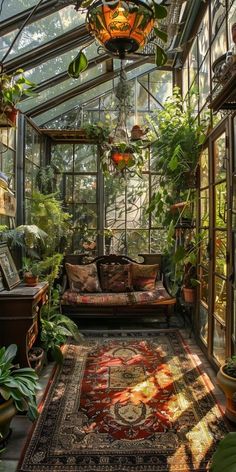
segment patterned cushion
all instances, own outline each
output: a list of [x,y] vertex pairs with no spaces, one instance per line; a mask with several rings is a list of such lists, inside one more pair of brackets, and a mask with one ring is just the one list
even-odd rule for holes
[[123,264],[125,265],[117,264],[100,264],[100,277],[102,290],[106,292],[116,292],[116,293],[129,291],[131,287],[130,280],[130,264]]
[[156,285],[155,291],[147,291],[115,293],[95,293],[83,294],[70,290],[66,290],[63,295],[61,301],[62,305],[90,305],[105,306],[138,305],[142,305],[163,304],[163,301],[167,301],[171,300],[171,296],[168,294],[161,281],[158,281]]
[[159,264],[149,265],[131,263],[131,279],[132,285],[134,290],[151,291],[155,290],[155,285],[158,274],[159,268]]
[[69,281],[69,285],[71,290],[79,292],[101,292],[101,288],[99,282],[96,263],[92,263],[87,265],[75,265],[67,263],[65,265]]

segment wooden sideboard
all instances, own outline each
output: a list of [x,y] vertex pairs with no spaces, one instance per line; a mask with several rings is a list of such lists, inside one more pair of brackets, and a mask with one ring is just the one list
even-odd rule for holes
[[40,311],[42,306],[45,302],[47,297],[48,284],[47,282],[43,282],[34,287],[29,287],[24,284],[21,284],[9,291],[7,290],[0,291],[0,346],[7,346],[12,343],[17,344],[18,350],[16,362],[19,362],[20,366],[30,366],[28,359],[28,351],[33,345],[38,337],[39,329]]

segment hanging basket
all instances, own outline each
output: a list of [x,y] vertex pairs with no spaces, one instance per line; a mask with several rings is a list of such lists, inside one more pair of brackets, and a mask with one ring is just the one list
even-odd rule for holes
[[127,151],[121,151],[117,148],[113,148],[111,152],[111,159],[116,167],[119,166],[123,168],[127,166],[129,163],[133,161],[133,155],[127,148]]

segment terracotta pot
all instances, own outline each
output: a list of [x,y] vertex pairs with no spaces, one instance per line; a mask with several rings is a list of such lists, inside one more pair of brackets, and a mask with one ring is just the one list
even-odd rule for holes
[[225,364],[220,367],[220,369],[217,374],[217,381],[219,385],[225,394],[226,398],[226,409],[225,414],[227,418],[236,423],[236,378],[234,378],[226,374],[224,371]]
[[12,110],[6,112],[8,118],[14,127],[16,125],[16,121],[18,110],[14,108],[10,109]]
[[196,290],[195,288],[191,288],[183,287],[183,289],[182,289],[184,301],[188,303],[195,303],[196,295]]
[[15,415],[17,412],[17,410],[14,403],[12,399],[10,399],[0,404],[0,444],[3,445],[7,439],[10,434],[11,430],[10,429],[10,424],[12,419]]
[[33,276],[30,272],[26,272],[24,275],[24,281],[27,286],[35,286],[37,285],[39,280],[38,276]]

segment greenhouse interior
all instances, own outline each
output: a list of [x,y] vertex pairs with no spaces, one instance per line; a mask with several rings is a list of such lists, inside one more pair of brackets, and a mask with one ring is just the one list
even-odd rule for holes
[[236,0],[0,0],[0,472],[234,472],[236,461],[236,57]]

